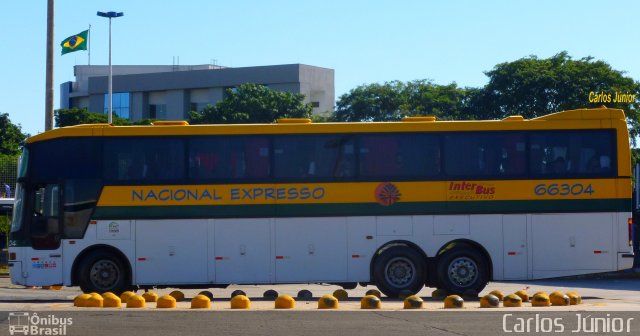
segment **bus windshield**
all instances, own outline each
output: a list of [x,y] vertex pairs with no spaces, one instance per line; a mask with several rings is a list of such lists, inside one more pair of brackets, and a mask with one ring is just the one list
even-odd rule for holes
[[[14,195],[15,200],[13,210],[13,217],[11,227],[11,232],[15,232],[19,231],[22,226],[22,219],[24,199],[24,194],[22,183],[18,183],[16,187],[15,196]],[[29,156],[29,151],[25,148],[20,158],[18,165],[18,172],[17,179],[24,178],[26,175],[27,168]]]
[[22,184],[18,183],[15,194],[15,200],[13,210],[13,215],[11,227],[11,232],[15,232],[19,231],[22,225],[22,219],[24,199],[24,194]]

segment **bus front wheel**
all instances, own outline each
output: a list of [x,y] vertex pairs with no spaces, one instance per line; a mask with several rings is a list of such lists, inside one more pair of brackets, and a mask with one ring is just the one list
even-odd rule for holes
[[129,286],[127,283],[127,270],[122,260],[113,254],[105,251],[98,251],[85,257],[82,261],[79,268],[79,284],[82,291],[86,293],[93,292],[103,293],[108,292],[120,293],[127,290]]
[[485,257],[478,250],[466,245],[460,245],[446,252],[439,258],[437,266],[438,270],[437,274],[439,282],[438,288],[442,288],[446,290],[450,293],[463,294],[469,291],[481,292],[487,284],[489,279],[488,265]]
[[397,298],[402,292],[407,291],[414,294],[420,291],[424,286],[425,265],[423,256],[414,249],[407,246],[394,246],[383,251],[376,259],[373,266],[373,275],[376,286],[388,297]]

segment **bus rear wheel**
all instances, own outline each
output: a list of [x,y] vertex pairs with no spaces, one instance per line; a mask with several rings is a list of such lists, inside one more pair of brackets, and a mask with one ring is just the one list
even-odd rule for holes
[[448,293],[464,294],[465,292],[474,291],[479,294],[488,283],[489,277],[488,266],[486,258],[479,252],[475,249],[466,245],[460,245],[446,252],[439,258],[437,266],[438,270],[437,274],[439,282],[438,288],[445,289]]
[[113,292],[117,294],[126,291],[129,287],[127,280],[127,270],[121,259],[113,254],[105,251],[99,251],[86,256],[81,262],[78,277],[80,287],[84,293],[95,292],[101,293],[108,292]]
[[379,290],[388,297],[397,298],[403,292],[417,293],[424,287],[425,271],[425,264],[423,256],[414,249],[407,246],[394,246],[383,251],[376,259],[373,266],[373,271],[374,281]]

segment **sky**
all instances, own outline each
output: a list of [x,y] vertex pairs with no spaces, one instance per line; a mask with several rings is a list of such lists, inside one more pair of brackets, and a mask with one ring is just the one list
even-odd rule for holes
[[[546,58],[565,50],[575,59],[590,56],[608,63],[616,70],[625,71],[628,76],[640,81],[640,13],[640,1],[528,0],[516,1],[340,0],[315,0],[225,1],[199,0],[168,1],[162,0],[99,0],[89,1],[55,0],[54,107],[59,108],[59,84],[74,80],[73,66],[88,64],[88,52],[82,51],[61,55],[60,41],[91,27],[90,46],[91,64],[108,64],[108,20],[95,15],[97,11],[123,11],[125,16],[112,20],[113,65],[171,64],[177,56],[181,65],[216,63],[223,66],[238,67],[299,63],[334,69],[336,99],[359,85],[397,80],[431,79],[438,84],[456,83],[464,87],[480,87],[488,82],[484,73],[498,64],[533,55]],[[24,131],[33,135],[44,131],[47,0],[0,0],[0,113],[8,113],[12,122],[21,125]]]

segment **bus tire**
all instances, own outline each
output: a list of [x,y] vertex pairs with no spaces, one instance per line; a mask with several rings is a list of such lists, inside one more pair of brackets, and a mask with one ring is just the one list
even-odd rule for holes
[[446,252],[439,257],[437,267],[437,275],[439,283],[437,287],[444,289],[449,293],[456,294],[461,294],[471,290],[480,293],[488,283],[489,279],[489,271],[488,262],[482,253],[475,249],[467,245],[460,245]]
[[423,255],[411,247],[405,246],[394,246],[383,251],[376,259],[373,266],[373,272],[374,282],[380,291],[390,298],[398,298],[401,293],[410,292],[414,294],[418,292],[424,287],[426,266]]
[[84,293],[96,292],[100,293],[107,292],[112,292],[118,294],[130,289],[130,284],[127,283],[128,275],[128,270],[124,263],[119,257],[112,253],[100,250],[86,256],[81,262],[78,269],[78,281],[80,287]]

